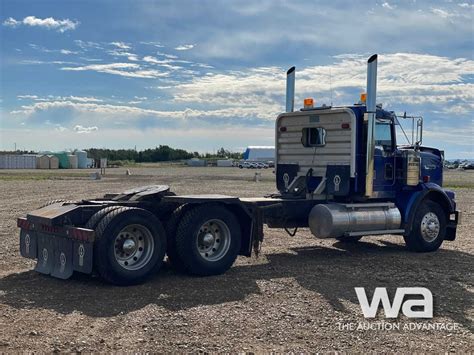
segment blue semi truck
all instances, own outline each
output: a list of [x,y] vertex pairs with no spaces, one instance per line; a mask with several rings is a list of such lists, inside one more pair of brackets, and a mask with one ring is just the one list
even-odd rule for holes
[[286,111],[277,117],[275,129],[275,168],[277,192],[269,196],[249,198],[221,195],[177,195],[164,185],[146,186],[98,198],[75,201],[54,201],[18,219],[17,224],[20,229],[20,251],[22,256],[37,260],[35,271],[67,280],[74,272],[98,275],[108,282],[120,285],[138,284],[159,270],[166,256],[173,267],[191,274],[203,276],[221,274],[230,268],[238,255],[250,256],[258,251],[264,237],[263,226],[282,228],[293,235],[298,227],[308,227],[316,238],[335,238],[343,242],[355,242],[366,236],[391,234],[402,236],[408,249],[417,252],[431,252],[437,250],[445,240],[454,241],[459,217],[453,192],[443,189],[443,151],[422,146],[422,117],[412,117],[414,130],[410,144],[398,145],[396,134],[400,119],[411,117],[399,117],[376,104],[377,55],[372,55],[367,62],[367,92],[358,104],[343,107],[313,106],[312,99],[305,100],[305,107],[294,111],[295,67],[287,71]]

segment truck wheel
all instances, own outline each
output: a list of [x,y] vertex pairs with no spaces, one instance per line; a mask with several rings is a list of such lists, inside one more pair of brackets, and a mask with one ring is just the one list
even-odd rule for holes
[[421,203],[421,204],[416,212],[412,229],[409,235],[404,237],[407,247],[411,250],[419,252],[429,252],[437,250],[441,245],[445,237],[446,231],[446,214],[440,205],[432,201],[428,200]]
[[186,271],[192,274],[203,276],[222,274],[230,268],[234,262],[240,250],[241,242],[241,232],[237,217],[226,208],[218,205],[201,205],[186,212],[181,219],[177,229],[176,240],[176,249]]
[[121,207],[122,206],[110,206],[105,208],[104,208],[95,213],[87,222],[84,227],[84,228],[91,229],[95,229],[103,217],[112,211],[117,209]]
[[166,224],[167,244],[167,249],[166,253],[167,255],[168,261],[172,268],[178,271],[185,271],[183,264],[178,254],[176,247],[176,233],[178,224],[185,210],[190,207],[187,205],[183,205],[174,210]]
[[102,278],[111,283],[119,285],[129,285],[141,283],[159,269],[163,261],[166,249],[166,234],[160,221],[150,212],[142,209],[129,207],[121,207],[110,212],[101,220],[96,229],[96,239],[94,252],[97,269]]
[[343,243],[356,243],[363,237],[361,236],[344,236],[342,237],[337,237],[336,240]]

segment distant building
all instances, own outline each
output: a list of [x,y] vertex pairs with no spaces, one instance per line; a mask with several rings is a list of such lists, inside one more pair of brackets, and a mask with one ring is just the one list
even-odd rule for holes
[[275,157],[275,147],[273,146],[249,146],[246,150],[243,155],[244,160],[255,161],[274,161]]
[[186,161],[188,166],[198,167],[202,167],[207,166],[207,162],[206,160],[202,160],[197,158],[193,158]]
[[232,167],[233,165],[233,160],[229,159],[224,159],[226,160],[217,160],[217,166],[220,167]]

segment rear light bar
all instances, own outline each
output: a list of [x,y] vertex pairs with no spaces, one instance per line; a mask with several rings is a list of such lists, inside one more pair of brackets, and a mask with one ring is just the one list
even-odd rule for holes
[[93,242],[95,238],[95,231],[90,229],[75,227],[70,227],[50,226],[42,224],[34,224],[30,222],[25,218],[17,218],[17,226],[24,230],[29,230],[47,234],[52,234],[60,236],[79,241],[89,242]]

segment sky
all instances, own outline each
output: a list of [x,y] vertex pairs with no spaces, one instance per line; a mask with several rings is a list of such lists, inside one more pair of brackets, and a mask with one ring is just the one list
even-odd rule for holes
[[[366,85],[366,60],[373,53],[379,53],[378,88],[377,102],[399,114],[407,113],[424,117],[423,144],[443,149],[447,158],[474,158],[474,113],[473,0],[431,1],[418,0],[396,1],[297,1],[243,1],[60,0],[0,0],[0,150],[20,149],[41,151],[96,147],[145,149],[164,144],[193,151],[212,152],[220,147],[239,152],[249,145],[274,145],[274,121],[285,105],[285,72],[290,66],[296,65],[296,108],[302,107],[304,97],[313,97],[316,104],[350,105],[357,102]],[[402,136],[398,143],[406,143]]]

